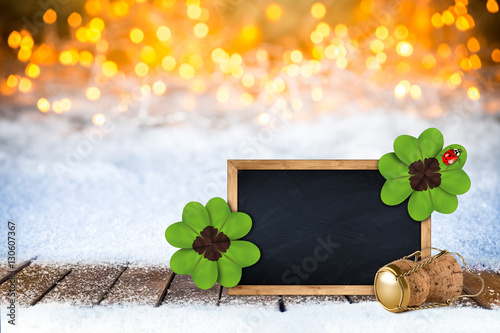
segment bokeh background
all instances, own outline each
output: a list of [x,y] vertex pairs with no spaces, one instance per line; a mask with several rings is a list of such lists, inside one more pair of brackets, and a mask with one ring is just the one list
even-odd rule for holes
[[[0,2],[0,217],[18,221],[21,256],[53,260],[167,262],[174,250],[164,240],[164,229],[181,218],[182,206],[193,200],[204,203],[214,196],[226,197],[226,160],[232,158],[377,158],[392,150],[393,139],[402,134],[417,136],[428,127],[438,127],[445,135],[445,144],[458,143],[469,149],[466,169],[472,180],[472,190],[459,198],[459,209],[452,215],[433,214],[433,245],[462,253],[474,264],[500,268],[500,192],[499,188],[500,106],[500,15],[497,1],[409,1],[403,0],[363,1],[123,0],[107,1],[27,0]],[[1,247],[0,254],[6,258],[6,249]]]

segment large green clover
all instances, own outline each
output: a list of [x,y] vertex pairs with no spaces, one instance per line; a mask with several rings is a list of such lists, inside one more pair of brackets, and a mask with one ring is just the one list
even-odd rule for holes
[[448,145],[443,150],[444,140],[443,135],[438,129],[428,128],[417,138],[407,135],[398,136],[394,143],[394,152],[383,155],[377,164],[380,172],[386,180],[381,191],[381,200],[388,205],[399,205],[409,197],[408,208],[409,215],[415,220],[421,221],[429,217],[434,210],[446,214],[454,212],[458,205],[457,195],[466,193],[471,186],[471,182],[467,174],[462,170],[467,158],[467,152],[463,146],[456,144]]
[[239,283],[242,273],[242,268],[255,264],[260,258],[260,251],[257,246],[250,242],[237,239],[246,236],[252,227],[252,220],[247,214],[240,212],[232,212],[224,199],[216,197],[210,200],[205,207],[197,202],[190,202],[184,208],[182,215],[182,221],[172,224],[166,229],[165,236],[168,243],[181,249],[174,253],[170,261],[170,267],[176,274],[191,274],[194,282],[200,289],[209,289],[217,282],[226,287],[233,287]]

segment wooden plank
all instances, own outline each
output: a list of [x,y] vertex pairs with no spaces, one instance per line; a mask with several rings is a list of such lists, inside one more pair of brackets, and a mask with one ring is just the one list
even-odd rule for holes
[[428,218],[421,222],[421,245],[422,257],[430,257],[431,255],[431,217],[429,216]]
[[125,304],[146,305],[154,306],[160,297],[173,273],[168,267],[145,267],[141,265],[132,265],[125,270],[108,294],[101,303],[103,305],[119,304],[121,305]]
[[176,274],[168,290],[164,301],[161,305],[172,304],[198,305],[202,304],[207,305],[217,305],[219,299],[220,285],[216,283],[212,288],[205,290],[198,288],[193,281],[190,275],[180,275]]
[[[52,287],[65,275],[72,269],[72,265],[67,264],[47,263],[37,263],[35,262],[16,274],[15,279],[16,285],[16,300],[20,305],[27,306],[31,305],[41,299],[46,291]],[[1,285],[0,290],[3,302],[7,300],[7,294],[10,287],[10,283],[5,283]]]
[[326,304],[337,303],[347,303],[347,300],[345,296],[335,295],[311,296],[292,296],[286,295],[282,297],[283,303],[281,311],[285,311],[293,308],[301,304],[318,304],[322,303]]
[[124,270],[126,266],[107,264],[82,264],[73,269],[73,271],[43,298],[39,303],[60,302],[65,302],[73,305],[86,306],[96,305],[100,303],[113,285],[118,277]]
[[264,306],[278,308],[278,296],[251,295],[227,295],[228,288],[222,287],[221,298],[220,296],[219,304],[220,306],[235,305],[247,305],[247,304],[251,305]]
[[238,170],[331,170],[378,170],[378,160],[228,160],[229,163]]
[[239,285],[232,288],[227,292],[231,295],[374,295],[373,285]]
[[377,300],[375,296],[369,295],[346,295],[345,297],[347,301],[351,304],[361,303],[368,302],[377,302]]
[[[500,276],[496,272],[489,270],[485,271],[472,271],[484,279],[484,291],[478,296],[473,299],[482,307],[486,309],[493,309],[500,308]],[[478,292],[481,287],[481,283],[477,277],[464,271],[464,290],[469,294],[474,294]]]
[[0,284],[2,284],[6,281],[8,280],[14,275],[28,266],[35,260],[36,260],[36,257],[29,259],[20,263],[13,268],[15,269],[11,269],[7,263],[4,263],[4,266],[1,267],[2,271],[1,269],[2,274],[0,277]]

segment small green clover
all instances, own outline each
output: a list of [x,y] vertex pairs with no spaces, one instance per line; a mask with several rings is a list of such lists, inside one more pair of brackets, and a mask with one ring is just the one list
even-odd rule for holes
[[174,253],[170,261],[171,269],[178,274],[191,274],[194,282],[200,289],[209,289],[217,282],[226,287],[233,287],[239,283],[242,273],[242,268],[255,264],[260,258],[260,249],[251,242],[238,240],[248,234],[252,226],[252,220],[247,214],[240,212],[232,212],[224,199],[216,197],[210,200],[205,207],[197,202],[190,202],[184,208],[182,215],[182,221],[172,224],[166,229],[165,236],[168,243],[181,249]]
[[467,152],[463,146],[456,144],[449,145],[443,149],[444,141],[442,133],[434,128],[428,128],[417,138],[407,135],[398,136],[394,143],[394,153],[389,153],[382,156],[378,163],[379,170],[386,181],[381,190],[381,200],[388,205],[398,205],[410,197],[408,204],[409,215],[416,221],[421,221],[429,217],[434,210],[446,214],[454,212],[458,205],[457,195],[466,193],[471,186],[471,182],[467,174],[462,170],[467,158]]

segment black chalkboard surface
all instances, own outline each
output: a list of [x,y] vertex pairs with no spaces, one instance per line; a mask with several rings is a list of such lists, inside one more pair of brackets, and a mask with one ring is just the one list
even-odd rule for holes
[[388,263],[430,245],[430,221],[416,222],[407,213],[407,201],[397,206],[387,206],[380,200],[380,192],[385,180],[376,169],[377,161],[276,161],[240,161],[230,160],[229,197],[231,208],[237,203],[237,210],[249,214],[253,221],[252,230],[244,239],[255,243],[261,249],[261,258],[257,264],[244,269],[240,284],[231,290],[232,294],[373,294],[372,287],[374,276],[378,269]]

